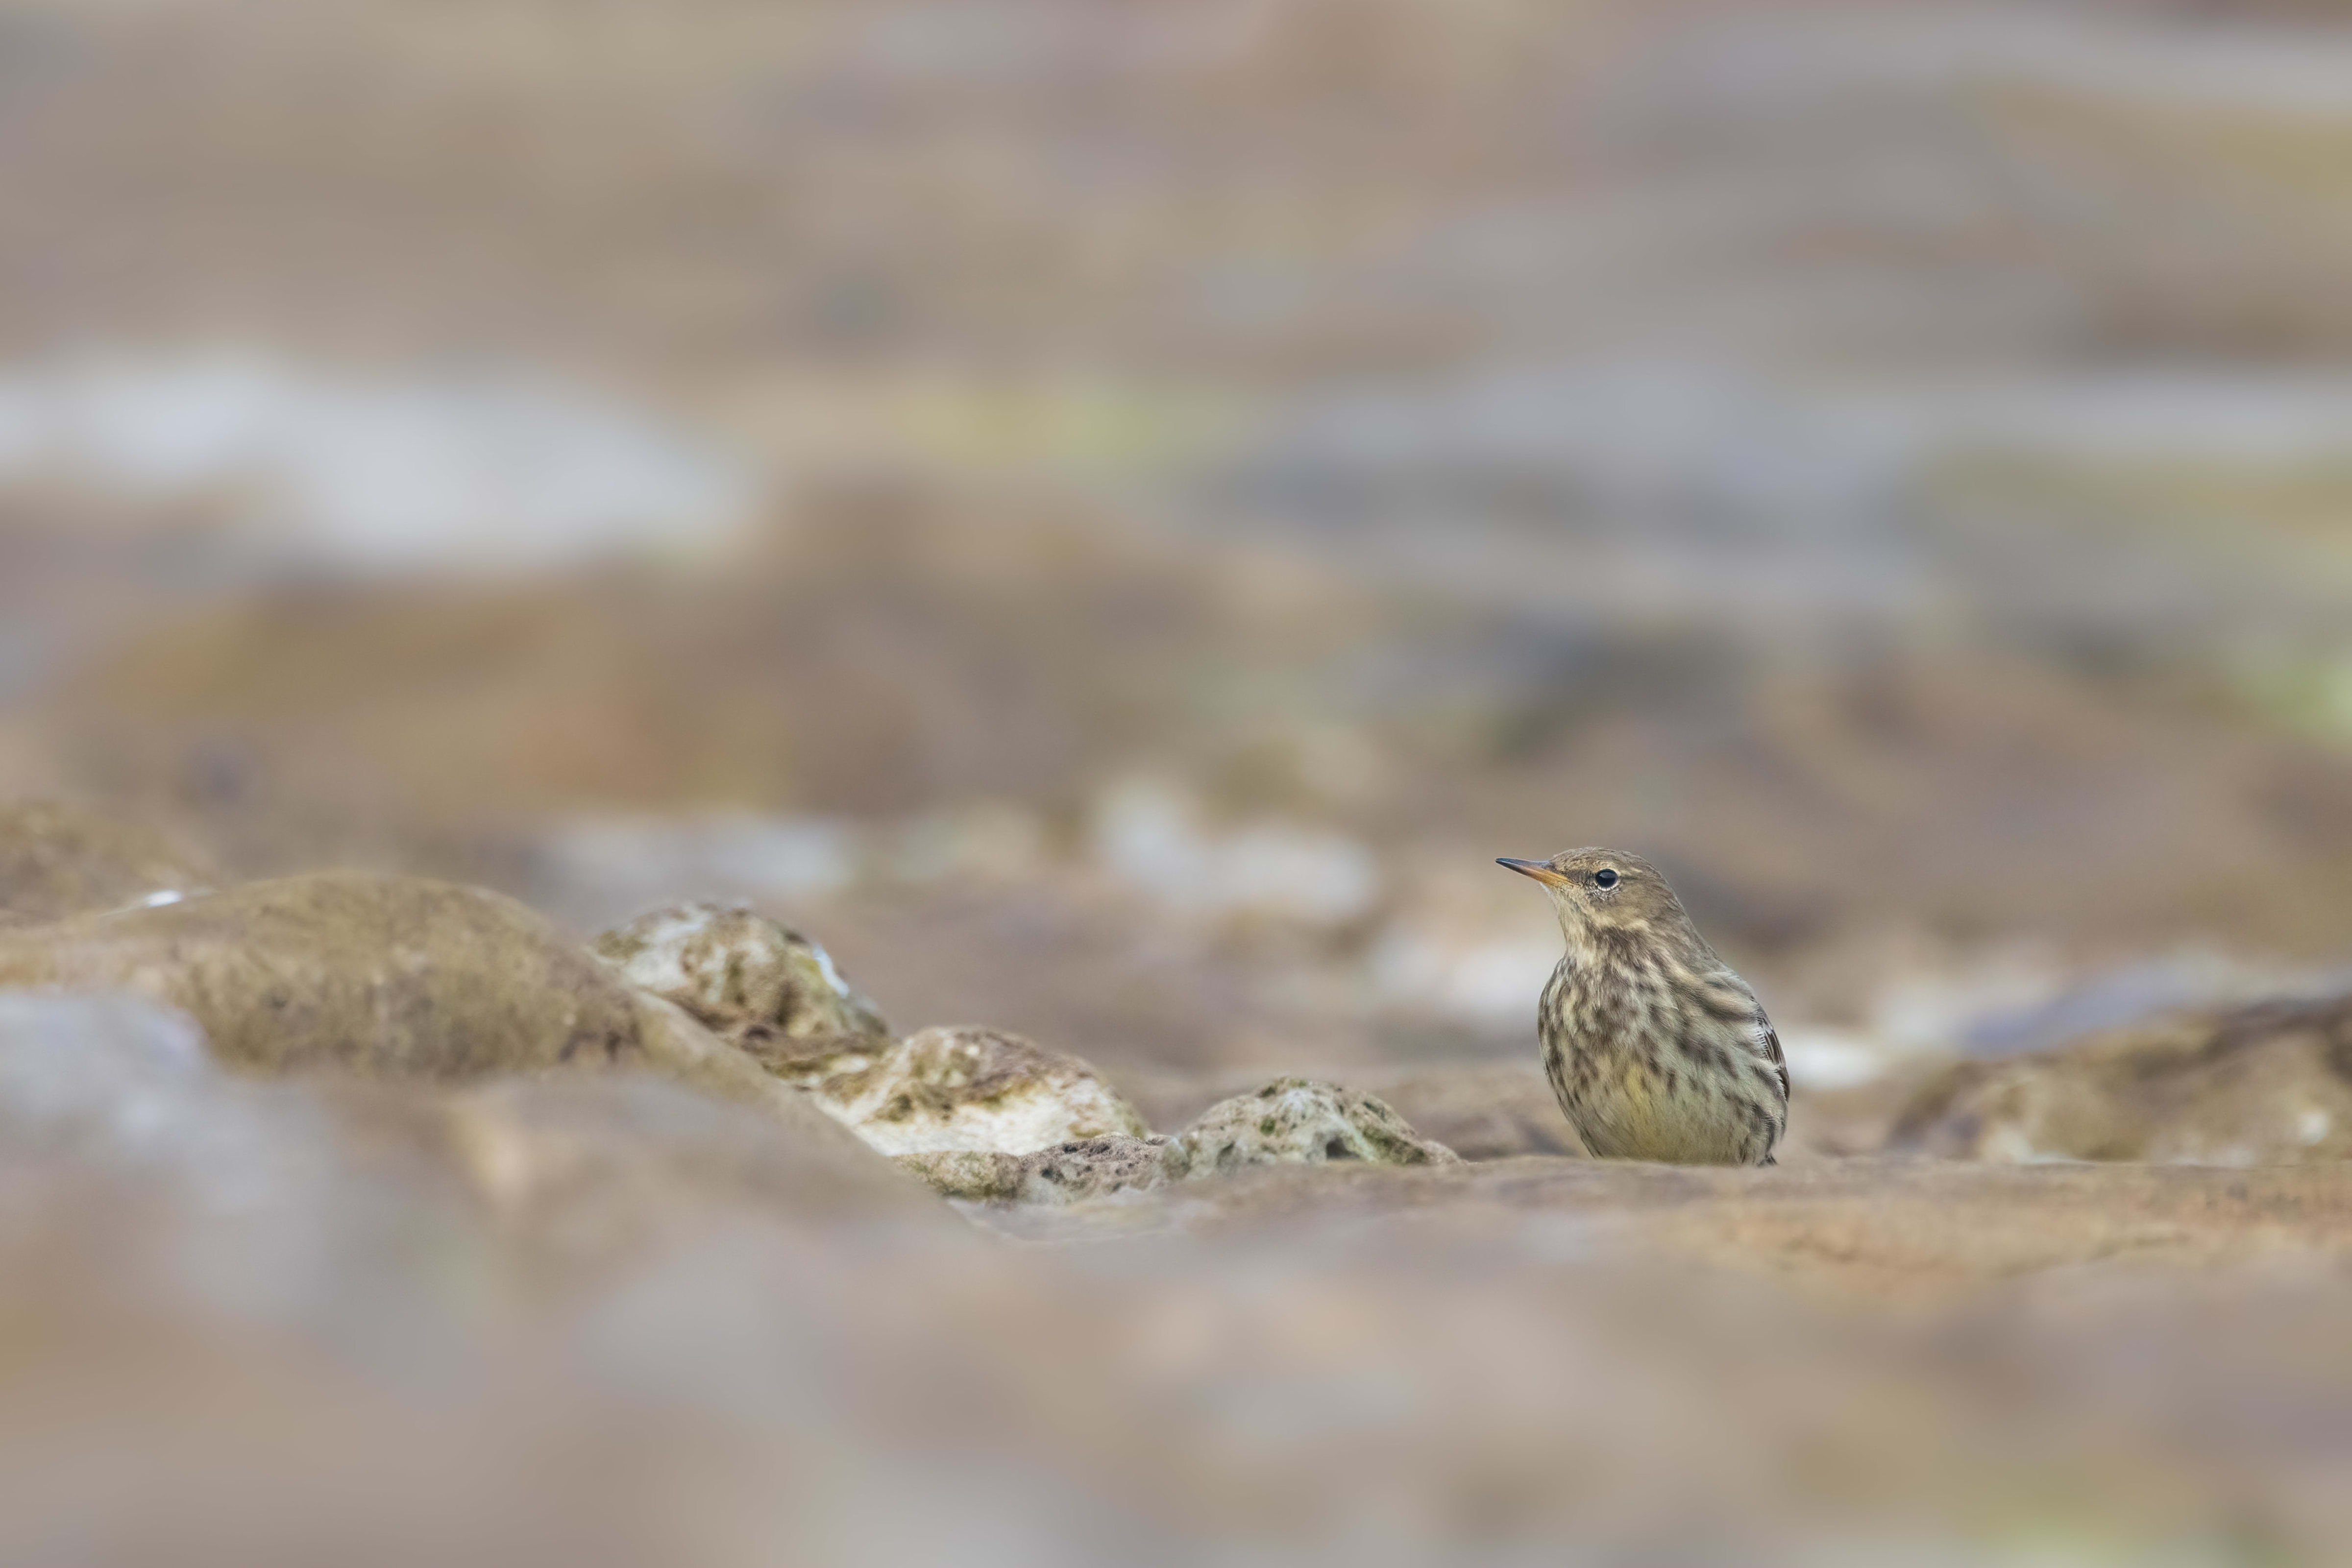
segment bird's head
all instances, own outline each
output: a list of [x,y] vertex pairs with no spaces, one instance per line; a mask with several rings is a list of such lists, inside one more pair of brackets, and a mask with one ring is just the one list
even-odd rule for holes
[[1572,944],[1608,932],[1676,934],[1688,927],[1687,917],[1664,875],[1644,859],[1619,850],[1587,848],[1561,852],[1544,862],[1501,857],[1497,863],[1534,879],[1545,886],[1567,937]]

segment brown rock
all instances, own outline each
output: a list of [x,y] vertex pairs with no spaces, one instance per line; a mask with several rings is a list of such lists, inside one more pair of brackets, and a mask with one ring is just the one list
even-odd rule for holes
[[276,1074],[331,1068],[373,1080],[455,1082],[558,1070],[642,1070],[757,1110],[806,1147],[872,1157],[816,1106],[674,1006],[631,988],[525,905],[484,890],[412,878],[334,872],[253,883],[174,904],[0,932],[0,988],[136,992],[182,1009],[201,1025],[215,1058],[232,1067]]
[[0,805],[0,921],[40,923],[82,913],[120,908],[158,893],[186,893],[214,885],[220,880],[216,872],[197,856],[151,828],[118,821],[62,803],[37,801]]
[[1996,1061],[1964,1061],[1930,1082],[1906,1108],[1890,1134],[1889,1147],[1952,1158],[2010,1162],[2069,1159],[2250,1166],[2342,1161],[2352,1156],[2352,996],[2204,1010],[2104,1033],[2054,1051]]
[[631,988],[526,906],[483,890],[409,878],[333,872],[254,883],[161,907],[142,908],[0,932],[0,987],[57,990],[131,990],[182,1008],[202,1025],[214,1053],[228,1065],[277,1073],[330,1067],[375,1078],[449,1081],[569,1067],[644,1067],[791,1121],[811,1136],[833,1137],[835,1130],[796,1095],[677,1009]]
[[179,1007],[199,1020],[216,1055],[229,1064],[278,1072],[329,1066],[381,1077],[452,1080],[570,1065],[645,1063],[648,1029],[637,994],[523,904],[484,890],[413,878],[331,872],[252,883],[163,907],[142,908],[0,933],[0,985],[23,988],[136,991]]

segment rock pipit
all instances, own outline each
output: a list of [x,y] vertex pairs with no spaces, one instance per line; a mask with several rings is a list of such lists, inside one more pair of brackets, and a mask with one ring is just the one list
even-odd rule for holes
[[1506,858],[1497,862],[1545,884],[1566,940],[1566,951],[1541,995],[1538,1022],[1544,1064],[1559,1102],[1591,1155],[1696,1164],[1768,1165],[1786,1124],[1789,1082],[1780,1040],[1753,990],[1702,938],[1662,874],[1638,855],[1591,847],[1559,854],[1546,862]]

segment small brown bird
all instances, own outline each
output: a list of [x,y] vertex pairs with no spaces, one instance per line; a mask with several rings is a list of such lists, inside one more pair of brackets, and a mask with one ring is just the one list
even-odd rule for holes
[[1702,938],[1662,874],[1643,858],[1614,850],[1591,848],[1560,853],[1545,862],[1504,858],[1497,862],[1545,884],[1565,937],[1566,950],[1541,995],[1538,1023],[1545,1069],[1563,1111],[1592,1156],[1690,1164],[1768,1165],[1786,1125],[1790,1082],[1779,1038],[1752,989]]

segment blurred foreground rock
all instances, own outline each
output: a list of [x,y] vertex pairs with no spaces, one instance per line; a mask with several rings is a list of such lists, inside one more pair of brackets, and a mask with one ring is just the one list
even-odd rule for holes
[[159,894],[184,894],[216,884],[220,874],[197,855],[152,828],[118,821],[61,803],[33,801],[0,805],[0,924],[39,923],[81,913],[121,908]]
[[153,1174],[197,1203],[213,1192],[270,1207],[302,1202],[320,1168],[382,1163],[396,1183],[453,1179],[502,1217],[541,1237],[574,1230],[560,1217],[591,1203],[610,1214],[660,1209],[668,1220],[746,1201],[806,1214],[878,1218],[935,1228],[936,1207],[912,1184],[818,1115],[805,1119],[814,1135],[780,1136],[774,1117],[639,1073],[518,1077],[464,1086],[367,1082],[335,1075],[275,1082],[225,1070],[191,1017],[132,996],[42,996],[0,992],[0,1143],[14,1155],[68,1155],[97,1175],[118,1167]]
[[436,1103],[436,1114],[463,1177],[520,1243],[576,1261],[604,1260],[746,1207],[838,1219],[883,1220],[928,1234],[949,1235],[937,1205],[920,1186],[845,1135],[780,1136],[773,1119],[645,1075],[499,1082],[461,1090]]
[[[1279,1543],[1287,1561],[2021,1562],[2320,1562],[2352,1526],[2352,1363],[2340,1331],[2352,1249],[2352,1184],[2342,1172],[1847,1162],[1748,1173],[1537,1158],[1387,1170],[1354,1161],[1271,1166],[1114,1202],[989,1211],[1074,1239],[1118,1231],[1109,1250],[991,1247],[879,1160],[814,1161],[758,1116],[641,1079],[546,1078],[456,1087],[252,1078],[221,1071],[184,1019],[135,1000],[0,998],[0,1559],[172,1563],[761,1562],[1127,1561],[1148,1525],[1156,1562],[1226,1561]],[[956,1507],[905,1507],[910,1476]],[[1927,1315],[1857,1309],[1894,1295]]]
[[2137,1265],[2200,1269],[2288,1259],[2352,1260],[2352,1167],[2228,1172],[2178,1166],[2123,1166],[2025,1169],[1943,1162],[1855,1158],[1753,1172],[1617,1162],[1528,1158],[1399,1169],[1349,1163],[1266,1165],[1137,1201],[991,1211],[991,1221],[1026,1237],[1068,1240],[1163,1228],[1206,1239],[1372,1218],[1456,1235],[1509,1235],[1530,1222],[1559,1226],[1553,1239],[1576,1256],[1629,1251],[1764,1275],[1843,1298],[1940,1300],[2053,1268],[2126,1259]]
[[2200,1011],[2104,1033],[2059,1050],[1997,1061],[1958,1063],[1922,1088],[1890,1134],[1890,1146],[1950,1158],[2008,1162],[2055,1160],[2139,1161],[2242,1166],[2342,1162],[2352,1155],[2352,996]]

